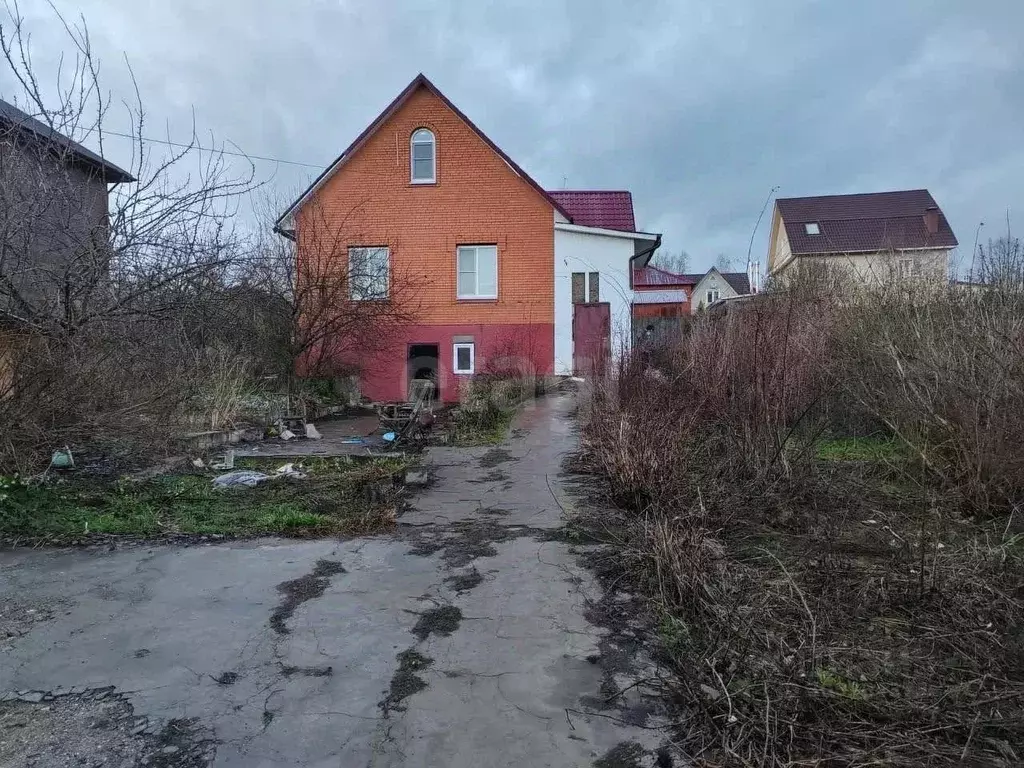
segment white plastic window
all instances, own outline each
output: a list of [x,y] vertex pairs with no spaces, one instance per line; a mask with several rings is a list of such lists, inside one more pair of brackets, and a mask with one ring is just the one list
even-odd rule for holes
[[430,130],[421,128],[415,131],[411,136],[410,159],[411,182],[415,184],[427,184],[436,182],[436,150],[434,134]]
[[351,247],[348,252],[349,258],[349,296],[353,301],[388,299],[390,263],[389,265],[389,249],[385,247]]
[[473,374],[475,370],[475,344],[471,343],[454,343],[453,349],[454,372],[457,374]]
[[462,299],[497,299],[497,248],[493,245],[481,245],[479,246],[459,246],[457,250],[457,267],[458,271],[457,288],[457,298]]

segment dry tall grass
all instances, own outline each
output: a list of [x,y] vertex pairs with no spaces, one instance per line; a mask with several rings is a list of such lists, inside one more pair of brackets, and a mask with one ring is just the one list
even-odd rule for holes
[[[1024,545],[1015,513],[1024,476],[1013,438],[1024,429],[1018,297],[1005,294],[893,293],[835,295],[796,290],[695,322],[690,334],[672,347],[640,348],[622,362],[616,379],[599,388],[585,414],[580,466],[603,476],[620,510],[611,567],[652,601],[679,711],[678,743],[696,764],[709,766],[886,765],[1018,765],[1024,736]],[[822,462],[814,450],[822,437],[841,430],[833,416],[856,408],[885,424],[908,446],[907,457],[889,461]]]

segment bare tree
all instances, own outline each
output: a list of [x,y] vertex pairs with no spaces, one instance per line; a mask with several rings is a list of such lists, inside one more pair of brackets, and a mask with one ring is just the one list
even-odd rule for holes
[[1024,246],[1020,238],[1014,237],[1008,229],[1007,234],[995,240],[989,240],[988,244],[978,244],[977,273],[974,277],[981,282],[1002,288],[1019,289],[1023,287],[1021,280],[1024,275]]
[[732,270],[733,266],[733,259],[729,256],[721,252],[717,257],[716,262],[716,268],[721,272],[728,272]]
[[420,292],[432,279],[410,268],[395,268],[396,254],[388,247],[354,247],[368,241],[358,223],[370,201],[365,199],[340,215],[314,198],[303,206],[293,227],[271,231],[269,224],[284,207],[276,197],[266,196],[257,204],[261,226],[246,258],[241,262],[233,290],[242,304],[256,301],[261,311],[246,314],[262,326],[247,336],[258,345],[253,357],[262,357],[268,367],[288,378],[338,379],[359,374],[373,357],[396,343],[396,337],[415,320],[421,305]]
[[690,262],[690,257],[687,251],[683,250],[676,252],[665,250],[661,250],[655,256],[653,262],[654,266],[669,272],[676,274],[685,274],[689,268]]
[[201,146],[196,133],[177,151],[155,151],[145,138],[146,114],[138,88],[125,107],[131,122],[132,147],[116,180],[125,182],[108,191],[112,165],[106,160],[106,120],[112,99],[103,88],[84,19],[72,23],[55,11],[69,49],[51,85],[33,60],[30,34],[16,2],[5,2],[0,10],[0,51],[20,91],[12,98],[25,115],[5,122],[0,138],[0,312],[5,333],[0,351],[5,366],[0,377],[0,414],[6,455],[28,456],[58,442],[92,436],[144,433],[147,437],[180,431],[183,414],[198,407],[215,366],[235,363],[222,353],[211,354],[214,337],[202,330],[206,306],[220,297],[232,278],[245,241],[232,225],[240,201],[259,186],[251,163],[240,173],[232,171],[222,151]]
[[176,309],[181,287],[226,266],[237,240],[231,221],[240,199],[259,186],[251,162],[241,174],[232,172],[221,150],[203,147],[195,130],[182,147],[168,154],[155,153],[143,134],[148,119],[136,87],[133,104],[124,103],[131,123],[132,147],[126,170],[137,181],[115,187],[107,199],[102,173],[81,164],[74,144],[92,144],[103,157],[108,140],[104,127],[112,99],[103,89],[84,19],[72,24],[54,10],[74,56],[70,67],[58,72],[53,88],[45,89],[33,62],[29,35],[16,2],[3,5],[7,18],[0,22],[0,50],[21,89],[20,106],[39,124],[14,126],[5,131],[4,204],[0,216],[0,274],[0,300],[22,325],[50,335],[74,335],[85,325],[103,319],[151,316]]

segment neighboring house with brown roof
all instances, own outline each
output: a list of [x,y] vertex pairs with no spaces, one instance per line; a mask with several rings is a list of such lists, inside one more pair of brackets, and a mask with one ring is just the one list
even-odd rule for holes
[[780,199],[775,202],[768,257],[769,276],[786,281],[802,270],[824,267],[840,269],[861,281],[875,283],[904,279],[942,281],[948,280],[950,251],[959,244],[945,216],[927,189]]
[[86,278],[94,284],[107,274],[108,186],[133,181],[131,174],[7,102],[0,100],[0,312],[17,322],[61,312],[62,293],[85,269],[94,272]]

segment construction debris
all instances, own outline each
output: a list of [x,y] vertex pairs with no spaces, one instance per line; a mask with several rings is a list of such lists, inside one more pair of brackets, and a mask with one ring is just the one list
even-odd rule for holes
[[239,470],[215,477],[213,480],[213,486],[219,488],[228,488],[241,486],[250,487],[254,487],[259,484],[266,481],[271,480],[273,476],[260,472],[249,470]]

